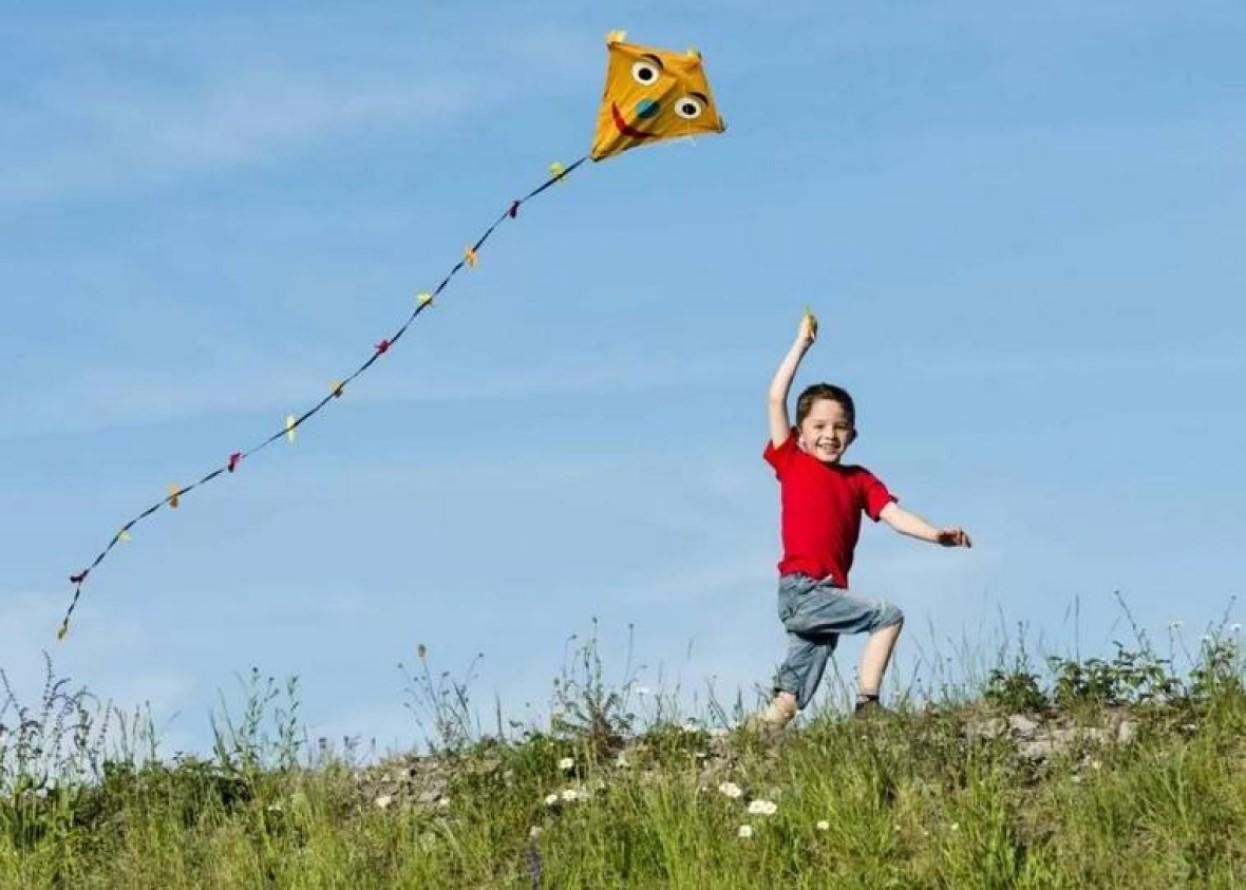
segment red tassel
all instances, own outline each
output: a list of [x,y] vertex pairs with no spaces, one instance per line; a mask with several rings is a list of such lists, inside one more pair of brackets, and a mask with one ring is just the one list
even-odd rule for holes
[[90,569],[84,569],[79,574],[71,575],[69,579],[73,584],[78,585],[82,584],[89,573]]
[[384,354],[389,348],[391,344],[388,339],[383,339],[377,343],[375,347],[378,354]]
[[517,218],[519,208],[521,202],[515,199],[508,210],[508,214],[511,219]]
[[228,460],[227,467],[228,472],[232,473],[235,472],[236,468],[242,457],[241,452],[235,452],[230,455]]

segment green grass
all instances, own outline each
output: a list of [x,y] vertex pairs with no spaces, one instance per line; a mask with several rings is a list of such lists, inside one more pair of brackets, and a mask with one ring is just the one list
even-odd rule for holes
[[[0,887],[862,887],[1230,887],[1246,884],[1246,698],[1236,643],[1205,642],[1191,669],[1178,676],[1146,647],[1109,660],[1055,661],[1040,675],[1021,659],[993,671],[972,700],[915,704],[882,719],[858,720],[827,712],[773,741],[740,730],[711,732],[700,722],[650,720],[641,728],[626,710],[627,690],[607,690],[591,654],[583,663],[588,670],[558,685],[562,706],[548,728],[518,730],[504,742],[472,732],[462,686],[437,687],[429,673],[411,675],[443,740],[436,755],[394,757],[356,766],[347,752],[307,751],[297,725],[297,686],[280,691],[254,676],[240,716],[218,715],[214,758],[154,759],[139,722],[120,735],[82,695],[50,680],[42,707],[22,718],[13,702],[0,716],[8,725],[0,751]],[[1009,732],[983,732],[987,720],[1023,711],[1042,727],[1065,730],[1063,748],[1037,760]],[[1109,727],[1100,739],[1068,731],[1078,727]],[[748,812],[756,801],[774,803],[773,814]],[[1132,728],[1126,742],[1114,728],[1124,718]]]

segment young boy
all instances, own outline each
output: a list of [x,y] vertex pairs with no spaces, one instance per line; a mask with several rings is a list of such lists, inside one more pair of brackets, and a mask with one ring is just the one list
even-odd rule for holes
[[795,428],[789,422],[787,398],[797,367],[817,336],[817,320],[806,311],[795,342],[779,366],[769,389],[768,408],[770,438],[763,457],[775,470],[780,484],[783,557],[779,567],[778,614],[788,635],[788,653],[776,677],[773,700],[760,716],[763,727],[782,728],[812,700],[840,634],[869,633],[860,661],[856,712],[877,710],[882,679],[903,623],[903,613],[893,605],[861,599],[849,593],[848,578],[863,512],[876,522],[879,518],[900,533],[949,547],[971,547],[970,537],[959,527],[938,528],[900,507],[885,485],[865,468],[841,463],[844,453],[856,437],[854,404],[848,392],[834,385],[821,383],[807,387],[797,400]]

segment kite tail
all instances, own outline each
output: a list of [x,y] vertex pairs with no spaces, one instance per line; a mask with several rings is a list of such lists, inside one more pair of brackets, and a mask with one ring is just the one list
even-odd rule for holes
[[168,495],[125,523],[88,567],[71,575],[69,579],[74,586],[73,596],[57,632],[57,640],[63,640],[68,632],[71,619],[80,599],[83,585],[89,575],[105,558],[117,544],[130,539],[130,529],[163,507],[177,508],[183,495],[225,474],[234,474],[242,461],[284,437],[292,442],[298,428],[333,400],[342,396],[344,389],[369,368],[399,340],[415,320],[447,287],[455,275],[466,266],[473,267],[477,264],[479,251],[497,228],[508,219],[516,219],[521,206],[565,178],[589,158],[585,155],[569,165],[551,164],[549,177],[526,195],[511,202],[506,209],[471,246],[465,248],[464,255],[449,271],[433,291],[418,293],[415,308],[393,335],[378,341],[369,357],[352,373],[342,380],[333,382],[328,393],[301,415],[288,415],[283,427],[250,449],[231,453],[225,463],[189,486],[170,485]]

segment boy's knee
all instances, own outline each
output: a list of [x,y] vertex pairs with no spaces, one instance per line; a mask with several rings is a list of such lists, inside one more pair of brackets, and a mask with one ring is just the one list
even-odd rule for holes
[[883,607],[878,627],[879,629],[891,627],[900,627],[903,625],[905,618],[903,611],[895,605],[889,604],[885,604]]

